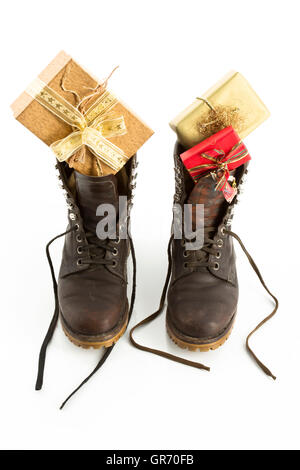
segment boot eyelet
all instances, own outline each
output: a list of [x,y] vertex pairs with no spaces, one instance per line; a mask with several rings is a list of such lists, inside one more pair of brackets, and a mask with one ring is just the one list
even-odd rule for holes
[[185,247],[185,239],[181,239],[181,246],[184,247]]
[[219,239],[219,241],[218,239],[216,243],[219,248],[221,248],[222,247],[224,243],[222,239]]
[[78,254],[82,254],[83,251],[83,247],[82,246],[78,246],[77,248],[77,252]]
[[117,256],[118,254],[118,249],[116,248],[115,247],[112,253],[113,256]]
[[188,267],[188,263],[185,262],[183,266],[184,266],[184,269],[187,269]]
[[81,266],[82,264],[82,260],[80,257],[77,261],[77,266]]
[[220,267],[219,263],[216,262],[213,267],[214,270],[217,271],[218,271]]
[[120,242],[120,237],[117,237],[115,241],[115,244],[119,244]]
[[78,231],[80,227],[79,228],[79,224],[75,224],[75,230]]
[[83,241],[80,235],[79,234],[76,236],[76,240],[79,244],[80,243]]
[[221,251],[218,251],[215,257],[217,258],[215,259],[220,259],[221,257],[221,253],[222,255]]
[[183,257],[187,257],[188,255],[187,251],[185,250],[183,253]]
[[225,236],[225,227],[223,226],[220,231],[223,236]]
[[76,220],[76,215],[74,213],[70,213],[70,215],[69,216],[72,221]]
[[116,268],[117,264],[117,261],[114,260],[112,264],[112,268]]

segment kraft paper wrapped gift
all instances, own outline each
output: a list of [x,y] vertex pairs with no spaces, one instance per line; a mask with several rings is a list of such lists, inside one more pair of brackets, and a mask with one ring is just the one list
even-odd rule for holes
[[245,78],[239,72],[230,72],[209,90],[198,98],[174,119],[170,123],[171,128],[177,133],[178,139],[185,148],[190,148],[206,139],[217,132],[231,125],[239,135],[242,140],[269,117],[270,113],[264,104]]
[[[68,161],[69,165],[81,173],[89,175],[100,175],[115,174],[137,151],[153,133],[151,129],[112,93],[107,90],[106,83],[99,84],[95,78],[62,50],[39,76],[12,105],[14,117],[45,143],[53,149],[58,159]],[[72,150],[72,155],[65,159]]]

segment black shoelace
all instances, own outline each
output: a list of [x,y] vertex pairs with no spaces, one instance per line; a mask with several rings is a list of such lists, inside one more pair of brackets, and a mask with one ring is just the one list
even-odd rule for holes
[[[134,331],[143,325],[150,323],[162,313],[164,308],[168,286],[171,278],[172,262],[171,250],[173,238],[173,236],[171,236],[168,246],[168,269],[166,278],[160,301],[159,309],[133,327],[130,332],[130,341],[136,348],[165,358],[170,360],[196,368],[210,371],[210,368],[200,363],[190,361],[163,351],[151,348],[140,344],[136,342],[133,336]],[[251,356],[266,375],[276,380],[276,378],[272,373],[258,358],[250,347],[249,341],[253,334],[275,315],[278,309],[279,304],[277,299],[270,291],[266,285],[264,280],[256,264],[239,237],[233,232],[228,230],[224,230],[224,233],[236,239],[247,257],[249,262],[264,288],[272,298],[274,300],[275,306],[272,312],[251,331],[246,340],[246,348]],[[203,248],[204,253],[210,253],[213,249],[209,245],[215,241],[207,237],[212,228],[211,227],[206,229],[206,235]],[[192,267],[206,266],[207,264],[203,258],[194,262],[195,266]]]
[[115,266],[116,262],[113,260],[107,260],[103,255],[105,251],[109,251],[114,254],[117,254],[117,249],[109,244],[109,239],[105,240],[101,240],[94,234],[92,232],[86,231],[86,237],[88,244],[81,247],[80,254],[87,255],[86,259],[85,257],[80,258],[80,264],[85,265],[108,265]]
[[[73,231],[77,229],[74,227],[50,240],[46,246],[46,253],[51,273],[55,303],[54,313],[46,335],[42,344],[39,356],[38,371],[35,389],[37,390],[41,390],[43,383],[44,372],[47,348],[53,336],[59,317],[59,306],[57,288],[57,283],[49,248],[53,242]],[[94,370],[91,373],[65,400],[60,407],[62,410],[66,404],[73,396],[78,391],[82,388],[103,365],[111,353],[115,345],[115,344],[106,349]],[[135,300],[136,290],[136,262],[134,246],[131,238],[129,235],[129,241],[131,250],[133,265],[133,281],[131,298],[128,319],[128,324],[132,315]],[[99,241],[94,240],[94,243],[89,245],[89,248],[95,249],[96,248],[107,249],[108,245],[105,245]],[[108,264],[103,262],[95,253],[89,261],[92,264]],[[88,263],[87,259],[83,259],[82,264]],[[87,237],[92,242],[91,238],[87,233]]]

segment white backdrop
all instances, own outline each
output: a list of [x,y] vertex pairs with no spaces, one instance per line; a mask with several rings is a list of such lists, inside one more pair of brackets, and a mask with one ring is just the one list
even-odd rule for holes
[[[2,6],[1,49],[1,148],[1,323],[0,447],[4,449],[252,449],[299,448],[299,275],[299,207],[299,157],[298,140],[300,99],[299,84],[299,1],[256,0],[207,2],[199,0],[129,1],[52,1],[50,8],[37,1],[9,1]],[[137,251],[138,271],[137,299],[132,325],[157,308],[166,272],[166,248],[169,235],[174,184],[172,155],[175,135],[168,126],[169,120],[232,68],[242,72],[270,109],[272,117],[245,140],[253,159],[241,203],[236,212],[233,228],[241,237],[257,262],[270,288],[280,299],[279,313],[252,341],[253,348],[279,379],[275,383],[261,372],[247,354],[244,345],[246,335],[272,308],[272,303],[261,287],[241,250],[237,247],[240,293],[238,317],[232,336],[226,344],[215,352],[197,353],[183,351],[171,343],[166,334],[163,317],[135,335],[143,343],[211,365],[210,373],[182,366],[134,349],[129,342],[127,333],[119,342],[105,366],[61,413],[58,405],[91,370],[98,360],[99,352],[82,350],[69,343],[59,326],[49,349],[43,392],[34,392],[34,386],[39,348],[53,312],[53,298],[51,280],[44,251],[46,242],[66,228],[66,209],[62,193],[58,188],[51,151],[12,117],[9,105],[62,48],[101,79],[116,65],[121,65],[109,84],[156,132],[139,153],[139,174],[132,220],[132,230]],[[62,243],[58,241],[52,251],[55,264],[59,268]]]

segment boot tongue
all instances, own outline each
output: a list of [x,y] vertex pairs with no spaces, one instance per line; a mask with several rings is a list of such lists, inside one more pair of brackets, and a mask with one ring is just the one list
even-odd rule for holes
[[84,222],[85,229],[93,233],[96,233],[96,226],[100,219],[96,214],[97,209],[100,204],[110,204],[114,206],[116,210],[117,219],[118,221],[118,196],[117,179],[115,175],[111,175],[100,177],[90,176],[84,175],[75,171],[77,198],[78,205]]
[[221,220],[225,209],[226,209],[227,203],[221,191],[215,190],[216,183],[215,182],[210,175],[201,178],[194,187],[190,194],[188,198],[188,203],[193,205],[191,209],[192,211],[192,218],[193,228],[197,227],[196,226],[196,222],[198,222],[196,216],[196,204],[204,204],[204,227],[217,227]]

